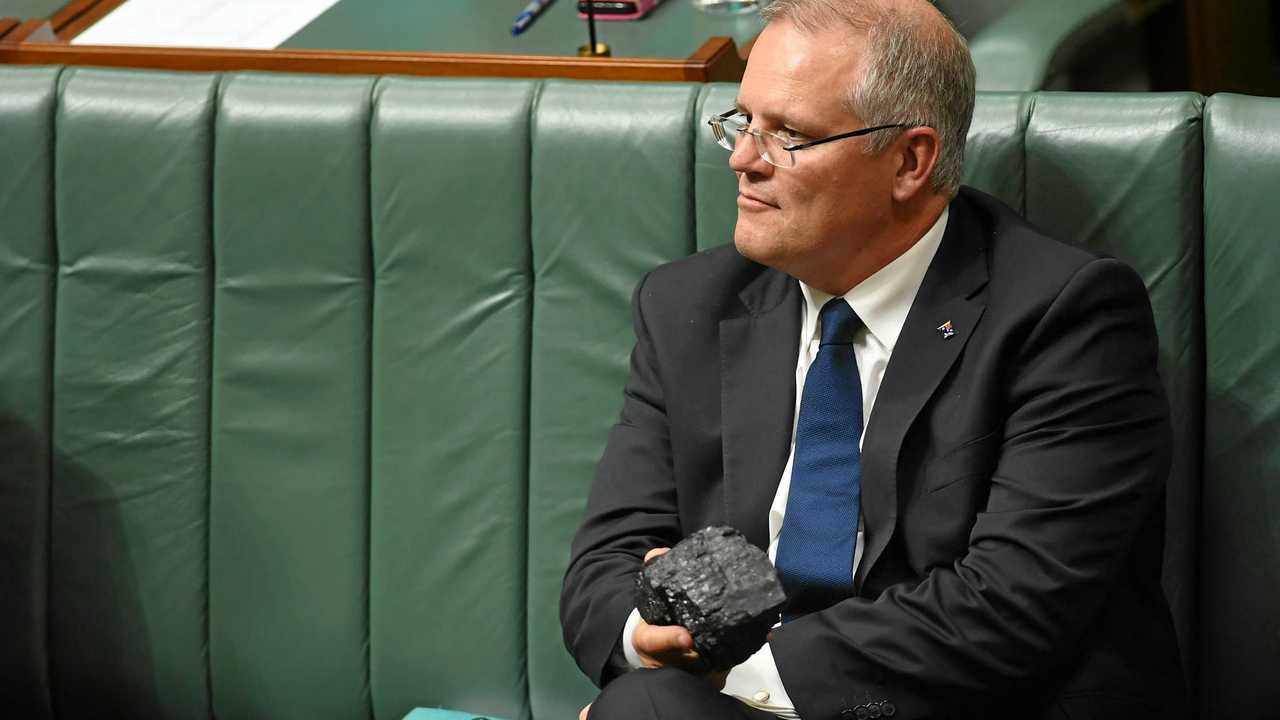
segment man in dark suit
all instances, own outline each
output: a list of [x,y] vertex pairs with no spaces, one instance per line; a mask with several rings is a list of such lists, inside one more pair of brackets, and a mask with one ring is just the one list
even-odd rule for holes
[[[1170,441],[1167,405],[1156,371],[1157,340],[1141,278],[1122,263],[1046,238],[997,200],[959,185],[964,141],[973,107],[973,68],[964,42],[924,0],[776,0],[749,62],[735,109],[711,121],[740,180],[735,243],[658,268],[642,281],[633,300],[636,343],[620,421],[609,436],[563,586],[562,621],[567,644],[583,671],[605,690],[589,709],[590,718],[1173,717],[1182,706],[1183,686],[1171,621],[1158,583]],[[642,561],[700,527],[734,525],[774,560],[791,602],[762,651],[724,677],[687,672],[695,655],[685,628],[647,626],[633,610],[633,578]]]

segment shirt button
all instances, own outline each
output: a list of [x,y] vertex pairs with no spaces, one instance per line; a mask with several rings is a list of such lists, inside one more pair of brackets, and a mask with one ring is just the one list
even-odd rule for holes
[[767,703],[770,698],[770,694],[765,690],[760,690],[753,695],[753,701],[760,703]]

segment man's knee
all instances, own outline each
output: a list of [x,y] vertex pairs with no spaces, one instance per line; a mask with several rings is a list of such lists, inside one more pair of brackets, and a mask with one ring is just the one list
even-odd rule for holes
[[716,717],[715,707],[732,700],[721,694],[700,678],[678,669],[662,668],[635,670],[624,674],[607,685],[591,706],[589,720],[651,720],[683,717],[696,718]]
[[651,680],[650,676],[663,671],[660,670],[634,670],[621,675],[606,685],[597,698],[592,702],[588,720],[626,720],[632,718],[648,718],[654,716],[648,699],[649,693],[647,685]]

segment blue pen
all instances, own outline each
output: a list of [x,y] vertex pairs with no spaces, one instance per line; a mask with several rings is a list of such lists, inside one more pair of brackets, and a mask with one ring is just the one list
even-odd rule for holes
[[531,0],[521,13],[517,17],[512,27],[511,31],[513,36],[518,35],[524,31],[553,0]]

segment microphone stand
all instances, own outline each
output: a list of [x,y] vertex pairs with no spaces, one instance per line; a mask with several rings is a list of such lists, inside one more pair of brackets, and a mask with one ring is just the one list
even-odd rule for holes
[[587,16],[587,20],[589,35],[589,44],[580,46],[577,51],[579,56],[586,57],[607,57],[611,56],[611,50],[606,43],[597,42],[596,30],[594,16],[594,0],[586,0]]

